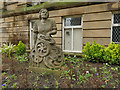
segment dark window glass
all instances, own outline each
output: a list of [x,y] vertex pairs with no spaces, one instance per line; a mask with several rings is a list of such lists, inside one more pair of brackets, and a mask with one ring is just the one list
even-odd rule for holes
[[116,14],[114,14],[114,24],[119,23],[120,23],[120,13]]
[[112,34],[112,41],[115,42],[120,42],[120,26],[118,27],[113,27]]
[[70,18],[65,18],[64,22],[65,24],[65,26],[76,26],[81,25],[81,17],[74,17]]

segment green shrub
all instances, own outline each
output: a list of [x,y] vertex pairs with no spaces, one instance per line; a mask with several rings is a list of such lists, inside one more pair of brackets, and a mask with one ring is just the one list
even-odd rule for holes
[[89,41],[88,43],[87,41],[86,46],[85,45],[83,50],[84,56],[83,54],[84,59],[90,59],[91,58],[90,55],[91,51],[90,48],[91,46]]
[[96,43],[96,42],[95,40],[91,46],[89,42],[86,43],[86,45],[83,50],[84,56],[83,54],[84,59],[94,62],[100,62],[112,64],[120,64],[120,44],[115,44],[114,42],[110,43],[108,47],[106,49],[105,47],[101,45]]
[[16,54],[19,55],[23,55],[26,51],[26,45],[20,41],[19,40],[19,44],[15,47]]
[[101,45],[96,43],[96,42],[95,40],[91,46],[89,42],[86,43],[86,45],[83,50],[84,56],[83,55],[84,58],[89,60],[90,61],[94,62],[98,62],[102,59],[104,58],[102,57],[104,54],[104,49],[105,47]]
[[106,63],[107,62],[110,64],[120,64],[120,44],[116,44],[113,42],[109,44],[107,48],[105,48],[105,55],[103,57]]

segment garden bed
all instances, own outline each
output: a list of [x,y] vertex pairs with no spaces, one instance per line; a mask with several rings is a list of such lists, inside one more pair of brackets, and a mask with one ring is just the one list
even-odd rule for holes
[[119,78],[120,72],[118,72],[120,66],[116,65],[110,65],[107,63],[94,63],[85,61],[81,58],[73,57],[66,57],[63,64],[61,69],[55,69],[60,73],[56,74],[51,74],[46,72],[40,73],[34,72],[29,70],[29,61],[21,62],[13,57],[9,58],[7,56],[3,55],[2,60],[2,82],[3,85],[1,86],[4,88],[119,88],[119,84],[120,84]]

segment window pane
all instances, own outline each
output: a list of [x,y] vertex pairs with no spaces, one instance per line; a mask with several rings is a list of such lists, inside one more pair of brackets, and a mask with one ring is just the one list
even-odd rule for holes
[[34,34],[32,29],[31,31],[31,48],[33,48],[34,44]]
[[76,26],[81,25],[81,17],[72,17],[70,18],[65,18],[64,20],[65,26]]
[[74,29],[73,34],[73,47],[74,51],[82,51],[82,29]]
[[34,21],[33,22],[32,20],[30,29],[31,31],[30,40],[31,44],[30,42],[30,48],[32,49],[34,45],[34,34],[33,29]]
[[113,27],[112,34],[112,41],[115,42],[120,42],[120,26],[118,27]]
[[118,14],[114,14],[114,25],[116,23],[120,23],[120,13]]
[[72,42],[71,44],[72,38],[72,29],[65,29],[64,32],[64,50],[71,50],[71,48]]

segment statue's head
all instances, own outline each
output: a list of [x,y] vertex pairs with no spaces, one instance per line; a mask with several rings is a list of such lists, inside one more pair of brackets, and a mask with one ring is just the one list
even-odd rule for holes
[[41,9],[39,12],[39,18],[42,19],[42,18],[47,19],[49,17],[49,13],[47,9]]

